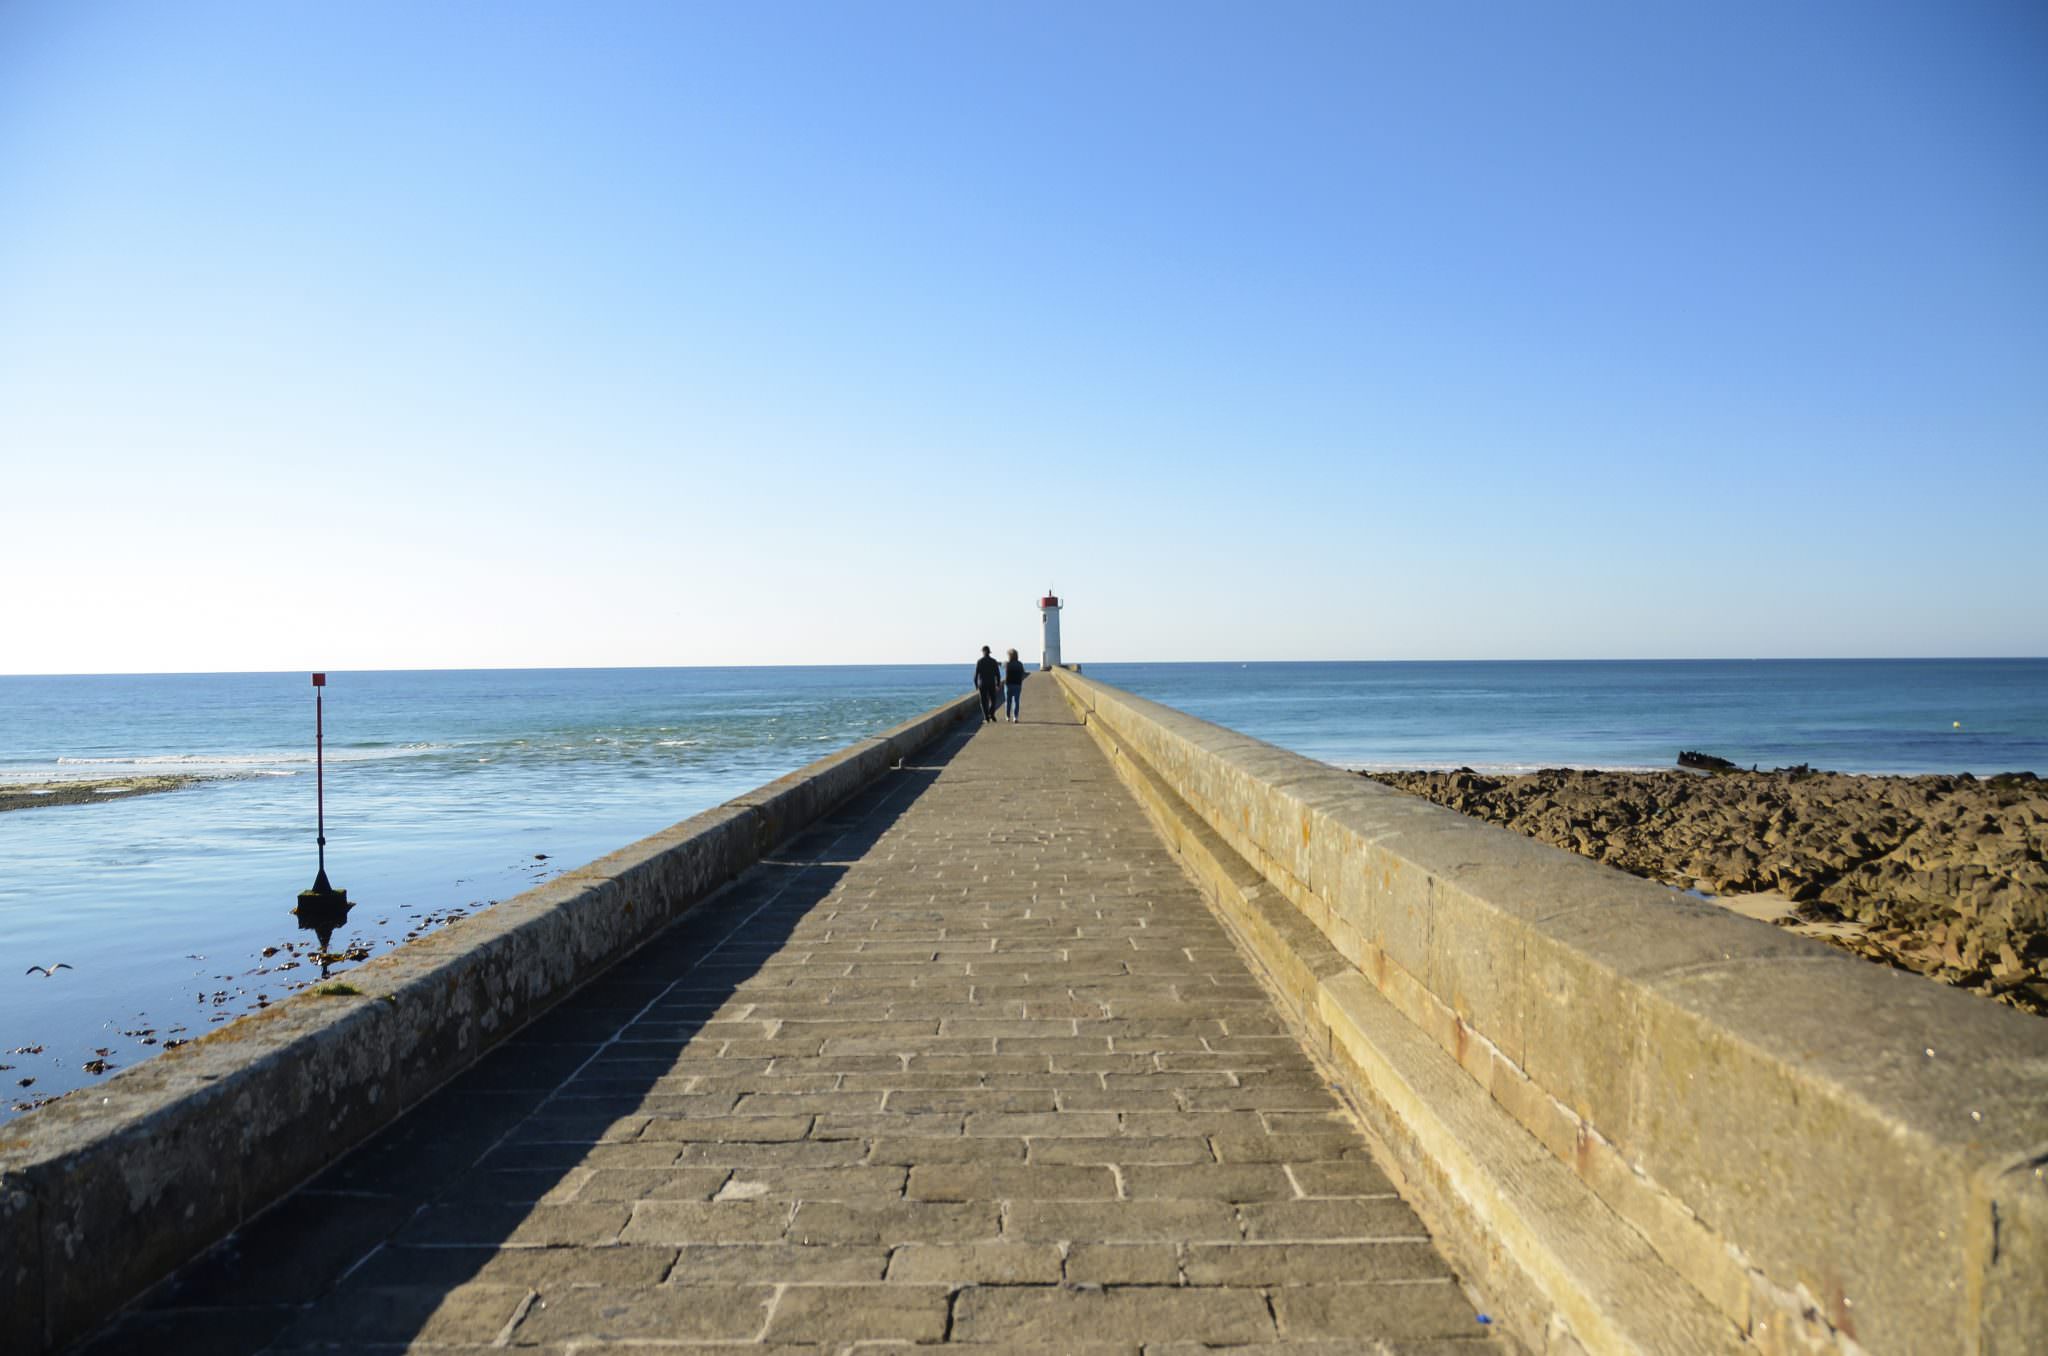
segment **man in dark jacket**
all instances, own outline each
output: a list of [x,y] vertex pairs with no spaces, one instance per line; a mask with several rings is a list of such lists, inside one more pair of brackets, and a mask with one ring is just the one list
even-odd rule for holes
[[984,644],[980,658],[975,667],[974,680],[979,695],[985,724],[996,721],[996,712],[1001,696],[1001,666],[992,656],[990,647]]

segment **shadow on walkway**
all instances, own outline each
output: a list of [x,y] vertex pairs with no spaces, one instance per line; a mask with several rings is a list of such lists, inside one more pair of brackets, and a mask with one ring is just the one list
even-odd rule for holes
[[[458,1335],[466,1316],[443,1312],[452,1293],[510,1246],[592,1243],[630,1213],[627,1202],[561,1202],[575,1192],[591,1163],[682,1173],[683,1142],[638,1142],[649,1116],[725,1116],[738,1095],[691,1093],[677,1062],[700,1040],[714,1053],[742,1032],[717,1012],[785,946],[792,930],[926,790],[979,726],[952,733],[807,830],[326,1171],[172,1277],[76,1352],[207,1353],[212,1356],[331,1347],[373,1349],[421,1340],[490,1343],[495,1333]],[[626,1274],[675,1252],[653,1247],[596,1250],[600,1260],[620,1267],[617,1283],[652,1284],[662,1277]],[[535,1249],[530,1259],[536,1272],[570,1252]]]

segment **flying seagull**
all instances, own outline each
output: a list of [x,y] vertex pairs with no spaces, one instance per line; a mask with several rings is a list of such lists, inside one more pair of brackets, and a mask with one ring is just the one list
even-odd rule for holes
[[47,967],[40,965],[31,965],[24,974],[35,974],[39,972],[48,977],[53,977],[56,970],[75,968],[66,963],[59,962]]

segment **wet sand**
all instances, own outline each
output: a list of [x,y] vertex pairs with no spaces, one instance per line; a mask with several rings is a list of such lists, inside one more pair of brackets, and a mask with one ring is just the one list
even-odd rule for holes
[[2024,773],[1986,779],[1959,776],[1864,776],[1799,770],[1729,773],[1549,771],[1501,778],[1467,771],[1373,773],[1375,780],[1653,880],[1700,893],[1738,911],[1812,935],[1860,955],[1950,983],[2038,1014],[2048,1013],[2048,783]]
[[205,779],[190,775],[162,775],[125,778],[57,781],[0,785],[0,812],[58,805],[88,804],[178,790]]

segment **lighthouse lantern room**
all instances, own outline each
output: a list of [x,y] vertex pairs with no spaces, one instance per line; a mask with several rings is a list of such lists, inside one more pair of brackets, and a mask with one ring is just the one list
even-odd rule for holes
[[1048,671],[1061,665],[1059,623],[1061,600],[1049,590],[1039,601],[1038,606],[1042,616],[1043,633],[1042,669]]

